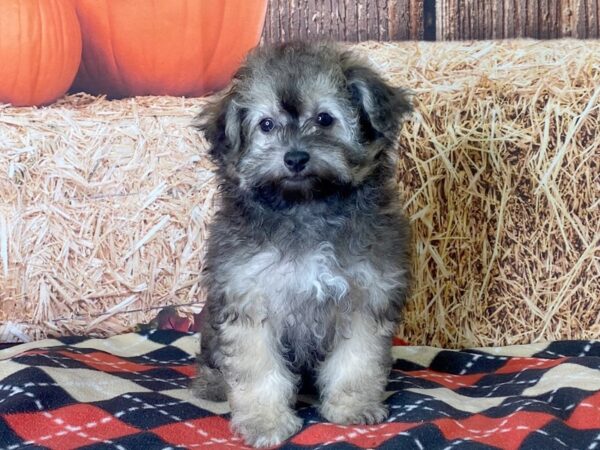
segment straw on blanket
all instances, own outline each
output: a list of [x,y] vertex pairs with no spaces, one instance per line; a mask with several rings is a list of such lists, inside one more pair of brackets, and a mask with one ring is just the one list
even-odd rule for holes
[[[600,43],[579,41],[519,42],[357,44],[393,83],[414,90],[417,112],[404,129],[400,143],[401,163],[398,179],[414,231],[414,290],[399,334],[412,343],[455,347],[511,344],[562,338],[600,338],[600,137],[599,133]],[[203,139],[188,125],[206,100],[159,97],[111,101],[83,95],[69,96],[47,109],[0,107],[0,339],[32,339],[54,334],[91,333],[103,335],[117,333],[152,318],[163,304],[184,304],[183,312],[198,311],[204,298],[198,283],[207,224],[213,211],[216,186]]]

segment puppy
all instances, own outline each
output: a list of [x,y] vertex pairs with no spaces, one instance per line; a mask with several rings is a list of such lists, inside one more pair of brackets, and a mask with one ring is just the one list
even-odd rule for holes
[[374,424],[386,419],[388,412],[382,401],[391,363],[391,342],[407,292],[409,272],[409,226],[402,214],[396,180],[396,142],[403,117],[412,110],[406,91],[388,85],[377,73],[355,55],[329,44],[292,43],[277,47],[256,49],[237,73],[228,92],[199,115],[196,124],[211,145],[210,156],[216,165],[220,186],[220,206],[210,229],[203,279],[207,294],[206,320],[202,330],[198,377],[192,386],[199,397],[216,401],[229,400],[232,412],[231,427],[251,445],[260,447],[276,445],[298,431],[303,423],[293,410],[301,373],[311,374],[320,393],[320,414],[329,421],[342,424]]

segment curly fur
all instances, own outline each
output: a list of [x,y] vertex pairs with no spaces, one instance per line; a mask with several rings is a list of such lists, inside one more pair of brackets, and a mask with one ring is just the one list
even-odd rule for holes
[[[312,372],[321,395],[321,414],[338,423],[376,423],[388,415],[382,401],[390,363],[390,338],[398,323],[409,280],[409,226],[401,211],[395,178],[397,157],[394,145],[404,116],[412,109],[405,90],[390,86],[360,58],[331,44],[295,43],[255,50],[236,75],[230,89],[198,116],[196,124],[211,144],[210,154],[217,167],[220,184],[220,206],[211,226],[203,280],[207,293],[207,319],[202,331],[199,376],[194,385],[196,395],[213,400],[229,399],[232,409],[232,428],[254,446],[276,445],[298,430],[302,424],[292,411],[302,371]],[[305,170],[294,178],[284,163],[284,155],[295,149],[311,155]],[[330,126],[320,126],[314,118],[325,111],[335,119]],[[269,133],[260,129],[260,121],[268,117],[276,124]]]

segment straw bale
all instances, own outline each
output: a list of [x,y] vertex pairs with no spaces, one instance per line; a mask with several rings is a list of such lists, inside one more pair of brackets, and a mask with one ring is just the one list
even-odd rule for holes
[[[354,46],[372,60],[393,83],[413,88],[417,111],[404,128],[400,146],[399,184],[414,231],[414,291],[399,334],[413,343],[453,347],[503,345],[563,338],[600,338],[600,138],[598,131],[600,102],[600,42],[564,40],[544,42],[524,41],[463,43],[365,43]],[[215,186],[212,168],[205,158],[206,144],[188,125],[206,100],[150,97],[113,101],[75,94],[46,109],[0,107],[0,340],[23,340],[64,333],[114,334],[151,319],[166,304],[183,305],[183,312],[198,312],[204,299],[198,283],[207,224],[214,209]]]
[[21,325],[20,331],[36,339],[49,334],[80,333],[112,334],[146,321],[164,304],[198,304],[198,275],[207,220],[211,215],[215,190],[213,170],[203,156],[204,144],[189,123],[206,100],[155,97],[113,101],[77,94],[49,108],[3,108],[0,112],[0,191],[2,198],[0,213],[0,321]]

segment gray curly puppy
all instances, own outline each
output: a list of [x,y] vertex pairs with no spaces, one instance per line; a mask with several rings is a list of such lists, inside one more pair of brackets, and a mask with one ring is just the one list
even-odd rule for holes
[[293,410],[301,374],[311,374],[321,395],[320,413],[329,421],[344,424],[372,424],[384,420],[389,412],[382,402],[391,363],[391,341],[407,292],[409,273],[409,226],[402,213],[396,181],[397,155],[395,145],[403,117],[412,110],[406,91],[389,85],[363,61],[350,52],[329,44],[294,43],[255,50],[237,73],[229,91],[199,114],[196,124],[209,141],[220,184],[220,207],[211,226],[203,278],[207,294],[207,318],[202,331],[199,372],[192,388],[199,397],[216,401],[229,400],[232,411],[232,428],[252,446],[274,446],[298,431],[303,423]]

